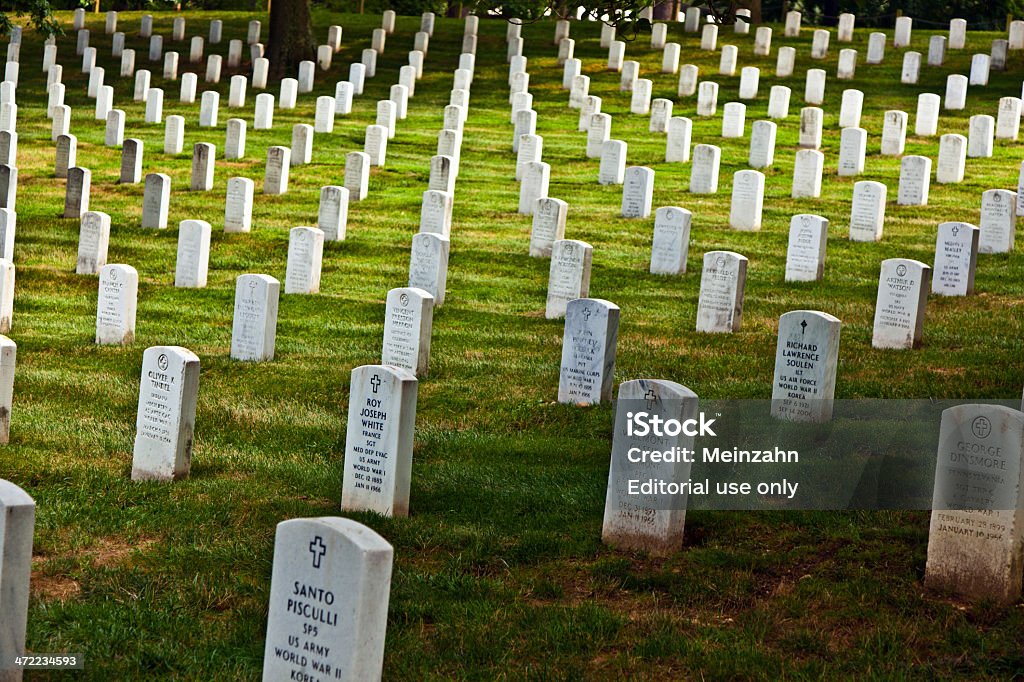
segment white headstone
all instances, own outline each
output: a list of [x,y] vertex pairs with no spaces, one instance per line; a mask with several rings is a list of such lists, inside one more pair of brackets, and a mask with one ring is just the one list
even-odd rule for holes
[[312,294],[319,293],[324,237],[324,232],[317,228],[303,226],[292,228],[289,233],[289,243],[284,292],[288,294]]
[[979,247],[979,252],[984,254],[1007,253],[1013,251],[1016,222],[1016,204],[1018,199],[1015,192],[999,189],[991,189],[982,193]]
[[269,361],[274,359],[280,288],[280,282],[271,276],[262,274],[243,274],[236,279],[230,358],[243,361]]
[[859,181],[854,184],[851,206],[849,230],[849,237],[851,241],[871,242],[880,240],[883,232],[887,191],[886,185],[875,181]]
[[828,422],[832,417],[840,339],[841,321],[828,313],[806,310],[797,310],[783,314],[779,321],[773,385],[771,413],[773,417],[786,421],[805,422]]
[[188,349],[177,346],[151,346],[142,355],[142,379],[138,394],[138,415],[135,422],[135,442],[131,474],[132,480],[172,480],[187,477],[193,451],[193,439],[196,426],[196,404],[199,393],[199,357]]
[[748,259],[738,253],[726,251],[710,251],[704,254],[696,319],[696,331],[701,332],[714,333],[739,331],[741,326],[746,274]]
[[873,330],[872,347],[882,349],[904,349],[918,347],[921,342],[927,297],[930,289],[931,268],[925,264],[911,259],[893,258],[882,261],[877,295]]
[[252,179],[240,177],[233,177],[228,180],[227,185],[225,205],[224,231],[228,233],[247,232],[251,231],[251,222],[255,182]]
[[95,343],[102,345],[124,345],[134,343],[135,335],[138,283],[138,272],[131,266],[119,264],[108,264],[101,268],[99,276],[99,289],[97,307]]
[[967,223],[957,222],[944,222],[938,226],[935,249],[935,257],[932,284],[932,293],[947,296],[966,296],[974,293],[974,282],[980,234],[979,228]]
[[559,379],[558,402],[579,405],[597,404],[611,400],[613,383],[620,310],[615,304],[601,299],[579,298],[568,302],[566,308]]
[[571,300],[587,297],[589,293],[591,264],[593,249],[590,244],[576,240],[561,239],[555,241],[552,248],[545,315],[546,319],[558,319],[565,316],[567,304]]
[[798,214],[791,218],[789,232],[785,272],[785,281],[818,281],[822,280],[826,253],[829,221],[821,216],[810,214]]
[[171,181],[168,175],[161,173],[151,173],[146,176],[144,188],[142,220],[142,228],[148,228],[165,229],[167,226]]
[[86,211],[81,217],[76,268],[76,274],[83,274],[92,275],[99,274],[101,269],[106,265],[110,233],[110,216],[105,213],[94,211]]
[[200,220],[185,220],[180,222],[178,239],[174,286],[182,288],[204,288],[207,283],[209,256],[210,256],[211,225],[206,221]]

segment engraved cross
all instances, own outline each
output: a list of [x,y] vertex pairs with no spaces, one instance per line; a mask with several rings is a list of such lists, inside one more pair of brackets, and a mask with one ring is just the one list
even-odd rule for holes
[[327,548],[324,544],[321,536],[317,535],[314,540],[310,543],[309,548],[310,553],[313,554],[313,567],[318,569],[320,568],[321,560],[325,553]]
[[657,399],[657,394],[652,390],[654,389],[649,389],[646,393],[644,397],[647,402],[647,409],[652,409]]
[[378,389],[382,382],[380,376],[375,374],[370,381],[374,394],[378,393]]

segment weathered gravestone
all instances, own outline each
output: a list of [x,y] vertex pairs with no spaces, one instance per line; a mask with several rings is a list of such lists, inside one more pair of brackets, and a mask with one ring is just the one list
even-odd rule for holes
[[669,462],[644,458],[640,463],[631,462],[627,453],[637,450],[678,451],[693,450],[694,439],[680,431],[675,436],[635,435],[629,425],[633,414],[644,412],[651,418],[660,417],[663,421],[676,420],[681,423],[697,415],[697,395],[684,386],[670,381],[641,379],[620,383],[615,413],[611,459],[601,541],[618,549],[647,551],[656,556],[670,555],[682,548],[687,496],[647,494],[631,485],[631,481],[658,480],[678,486],[689,481],[691,464],[681,457]]
[[101,269],[106,265],[110,233],[110,224],[111,220],[109,214],[95,211],[88,211],[83,214],[81,219],[76,270],[76,274],[99,274]]
[[155,346],[147,349],[143,355],[142,370],[132,468],[132,480],[174,480],[186,477],[189,473],[192,453],[200,366],[199,358],[187,349],[175,346]]
[[[24,490],[9,481],[0,479],[0,613],[4,614],[0,622],[0,680],[7,682],[21,682],[24,667],[16,664],[15,658],[26,654],[25,645],[29,600],[29,585],[32,568],[32,551],[35,515],[35,502]],[[7,367],[0,366],[5,374]]]
[[704,254],[696,318],[696,332],[726,333],[739,331],[741,325],[748,258],[737,253],[725,251],[711,251]]
[[136,184],[140,182],[142,177],[142,166],[144,146],[142,140],[134,138],[128,138],[123,142],[122,151],[119,182],[123,184]]
[[294,679],[380,680],[382,671],[394,548],[373,530],[353,520],[337,517],[285,520],[277,525],[262,677],[265,682]]
[[161,173],[151,173],[146,176],[144,188],[142,219],[142,228],[166,229],[167,225],[169,207],[170,187],[171,180],[168,175]]
[[409,512],[409,496],[418,385],[416,377],[406,368],[381,365],[365,365],[353,369],[351,377],[341,507],[342,511],[369,511],[388,516],[405,517]]
[[560,199],[543,197],[537,200],[533,215],[529,253],[530,257],[550,258],[554,243],[564,238],[568,207],[568,203]]
[[872,347],[883,349],[901,349],[918,347],[921,342],[927,298],[930,288],[931,268],[925,264],[911,259],[894,258],[882,261],[874,318]]
[[324,232],[324,241],[342,241],[346,238],[349,197],[349,190],[344,187],[335,185],[329,185],[321,188],[320,194],[317,227]]
[[822,280],[826,253],[829,221],[821,216],[810,214],[800,214],[792,217],[789,232],[785,273],[785,281],[818,281]]
[[1020,521],[1023,507],[1021,474],[1024,455],[1024,412],[997,405],[966,404],[947,409],[942,412],[924,583],[927,587],[949,592],[972,601],[990,600],[999,605],[1010,605],[1021,596],[1024,544],[1024,534]]
[[545,315],[546,319],[556,319],[564,317],[568,302],[574,299],[587,297],[589,293],[591,264],[593,249],[591,245],[582,241],[561,239],[555,241],[552,248]]
[[277,195],[287,193],[288,187],[291,151],[288,147],[278,146],[268,147],[263,188],[264,194]]
[[243,274],[236,279],[230,358],[238,360],[247,361],[269,361],[274,359],[280,287],[280,283],[276,278],[262,274]]
[[100,270],[97,309],[95,343],[102,345],[126,345],[134,342],[138,291],[138,272],[131,266],[120,264],[107,264]]
[[454,199],[452,194],[435,190],[428,190],[423,193],[421,208],[419,232],[430,232],[450,237]]
[[[91,173],[89,169],[77,167],[69,168],[68,173],[65,201],[63,216],[67,218],[73,218],[80,219],[83,213],[89,210],[89,199],[91,188]],[[3,167],[0,165],[0,189],[2,189],[3,179]],[[13,209],[13,206],[5,206]]]
[[410,260],[408,286],[426,291],[434,298],[434,307],[442,306],[445,298],[450,241],[448,237],[427,232],[421,232],[413,236]]
[[558,391],[558,402],[563,403],[591,405],[611,400],[620,310],[615,304],[601,299],[579,298],[568,302],[566,308]]
[[812,422],[828,422],[832,417],[840,338],[841,323],[838,318],[823,312],[804,310],[787,312],[780,317],[779,324],[772,397],[771,413],[773,417],[787,421]]
[[405,368],[418,377],[425,376],[428,371],[432,330],[432,322],[434,302],[433,296],[427,291],[413,287],[391,289],[386,297],[382,353],[382,364]]

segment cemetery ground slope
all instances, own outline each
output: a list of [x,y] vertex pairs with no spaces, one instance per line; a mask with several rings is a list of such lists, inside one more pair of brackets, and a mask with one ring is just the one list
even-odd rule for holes
[[[14,339],[19,345],[11,440],[0,452],[1,475],[23,487],[38,502],[27,648],[36,652],[87,652],[86,670],[74,679],[258,679],[262,663],[275,524],[288,518],[338,515],[350,371],[380,359],[385,292],[408,282],[409,249],[462,41],[462,22],[438,18],[422,79],[364,201],[350,204],[347,240],[325,244],[320,295],[281,295],[275,360],[246,364],[228,359],[235,277],[263,272],[284,280],[289,227],[315,224],[320,186],[342,182],[345,153],[363,148],[364,132],[407,58],[420,17],[400,17],[364,93],[330,134],[316,134],[312,163],[292,168],[288,194],[261,195],[267,146],[291,144],[292,124],[313,122],[315,96],[301,95],[297,109],[275,111],[273,130],[252,129],[252,88],[244,110],[227,109],[229,68],[220,79],[221,109],[216,130],[198,128],[198,104],[178,103],[178,82],[165,82],[136,31],[141,14],[121,12],[119,22],[156,87],[165,87],[164,113],[186,117],[184,154],[163,154],[164,125],[143,123],[144,106],[131,100],[132,78],[118,78],[101,15],[89,14],[92,42],[127,118],[126,135],[145,142],[144,170],[172,176],[169,230],[141,230],[142,185],[117,184],[121,151],[104,146],[71,34],[58,40],[80,165],[92,170],[91,208],[112,215],[109,262],[131,264],[140,275],[136,341],[125,348],[94,345],[97,278],[74,275],[79,221],[61,218],[65,182],[55,179],[39,36],[26,30],[18,95],[19,170]],[[393,543],[395,559],[384,666],[384,679],[667,679],[899,677],[1002,679],[1024,674],[1024,609],[961,604],[923,589],[927,512],[690,513],[684,550],[663,561],[610,549],[600,544],[613,408],[556,404],[563,324],[543,318],[549,261],[528,257],[530,218],[518,214],[503,21],[483,20],[456,193],[447,300],[434,314],[430,375],[420,381],[409,519],[351,514]],[[694,118],[693,141],[723,148],[718,194],[688,194],[689,164],[664,163],[665,136],[647,132],[648,117],[632,115],[593,24],[572,24],[576,52],[613,122],[612,137],[629,142],[628,163],[656,169],[653,207],[679,205],[694,212],[687,275],[668,277],[648,274],[653,220],[620,219],[621,186],[601,186],[561,82],[551,22],[524,25],[530,84],[551,176],[550,195],[569,202],[566,236],[594,245],[591,294],[622,307],[615,379],[656,378],[678,381],[704,398],[769,398],[779,315],[794,309],[822,310],[843,320],[836,397],[1016,398],[1024,384],[1024,260],[1019,253],[980,256],[974,296],[929,299],[922,348],[901,353],[870,348],[879,263],[896,256],[932,263],[936,224],[954,219],[977,224],[983,190],[1015,187],[1024,143],[997,140],[993,158],[968,159],[964,183],[933,186],[926,208],[895,205],[900,158],[878,155],[883,113],[894,108],[913,114],[919,92],[943,93],[947,73],[968,73],[970,58],[1003,34],[969,32],[967,50],[949,51],[945,67],[922,69],[918,85],[899,85],[902,51],[890,47],[883,65],[864,65],[868,28],[857,28],[853,45],[861,54],[855,81],[836,81],[837,42],[824,62],[810,61],[810,30],[787,40],[776,25],[771,57],[752,56],[753,38],[723,28],[718,41],[739,46],[739,65],[761,67],[760,96],[747,104],[747,137],[721,138],[721,106],[736,99],[739,77],[717,76],[718,52],[699,52],[699,39],[673,24],[668,39],[683,43],[682,59],[721,84],[718,117],[696,118],[694,98],[676,99],[676,76],[660,74],[660,55],[644,35],[626,46],[659,96],[677,100],[674,114]],[[191,476],[169,485],[130,481],[141,355],[151,345],[182,345],[202,360]],[[746,168],[750,123],[765,117],[769,87],[780,82],[793,88],[789,119],[780,122],[774,164],[766,174],[763,229],[748,234],[727,228],[733,172]],[[694,330],[702,255],[722,248],[749,257],[742,331],[700,336]],[[806,68],[826,69],[823,197],[817,200],[789,198]],[[790,216],[808,211],[831,220],[824,281],[800,284],[783,282]],[[857,178],[836,178],[839,101],[845,86],[865,91],[862,126],[869,131],[867,171]],[[380,16],[314,13],[315,36],[322,39],[331,23],[344,25],[343,48],[312,94],[330,96],[369,42]],[[173,287],[179,221],[203,219],[213,226],[209,282],[204,290]],[[853,181],[875,179],[890,187],[884,236],[879,243],[851,243],[846,238]],[[1007,71],[968,93],[966,111],[941,112],[939,131],[965,134],[970,114],[995,114],[999,97],[1020,94],[1024,54],[1011,52]],[[226,181],[235,175],[254,179],[257,188],[251,234],[222,232]],[[213,191],[188,192],[192,144],[211,141],[218,149]],[[210,18],[224,18],[223,54],[255,14],[185,12],[189,35],[206,35]],[[234,115],[250,120],[245,160],[223,160],[224,122]],[[170,42],[171,14],[157,14],[155,30],[182,56],[179,72],[190,71],[187,43]],[[780,45],[797,47],[796,74],[787,80],[773,77]],[[905,153],[936,157],[938,137],[917,138],[909,132]],[[929,29],[915,27],[911,48],[926,54]]]

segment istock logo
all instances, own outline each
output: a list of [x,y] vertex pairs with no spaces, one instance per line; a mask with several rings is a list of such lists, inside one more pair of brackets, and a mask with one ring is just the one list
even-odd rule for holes
[[682,433],[687,436],[717,436],[712,429],[715,419],[707,419],[704,412],[699,413],[699,418],[689,419],[682,421],[674,419],[664,419],[657,415],[651,415],[646,412],[628,412],[627,417],[627,435],[642,437],[652,434],[656,436],[676,436]]

